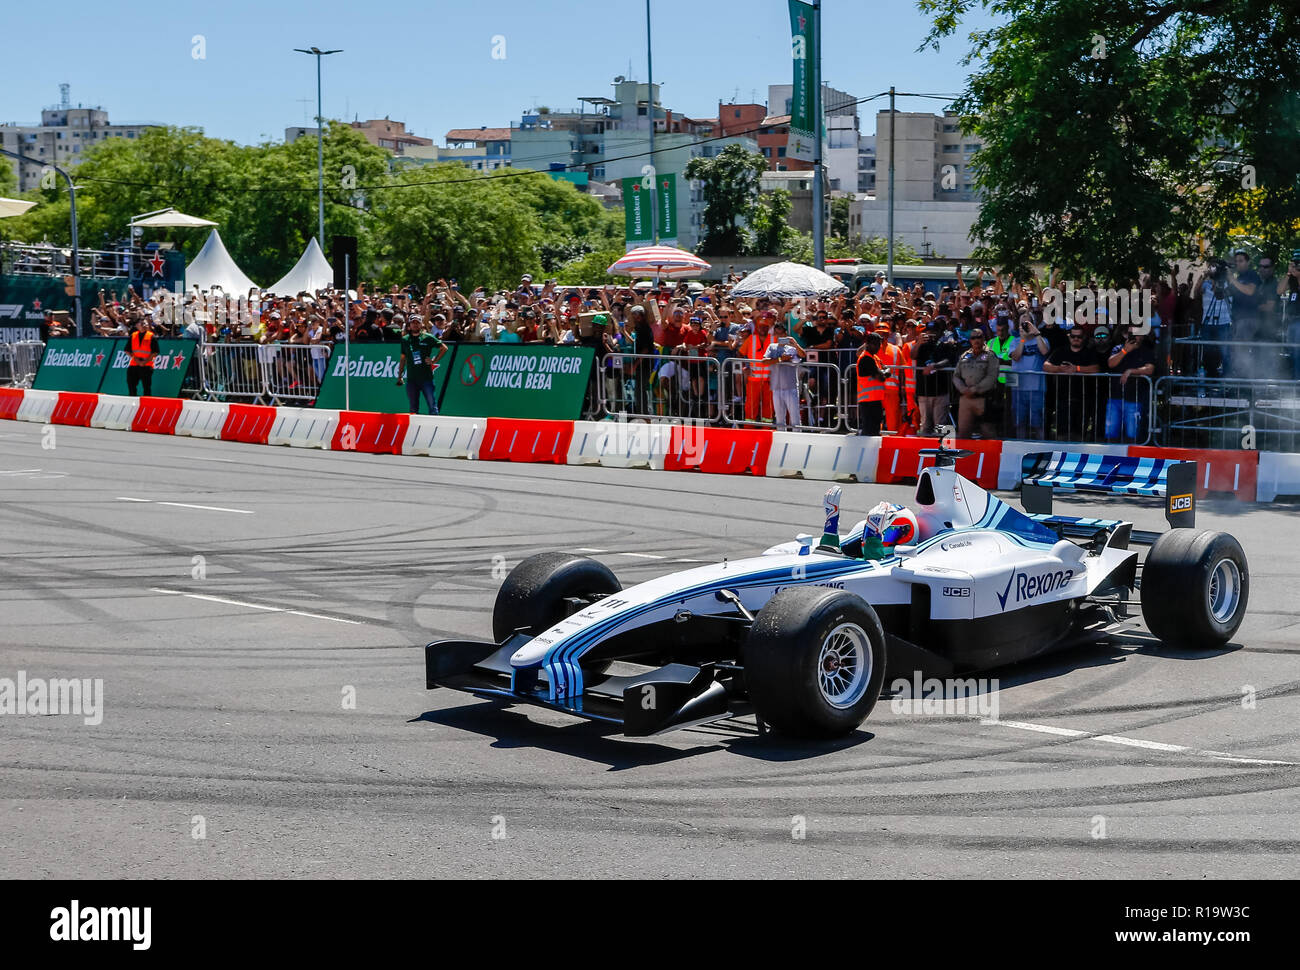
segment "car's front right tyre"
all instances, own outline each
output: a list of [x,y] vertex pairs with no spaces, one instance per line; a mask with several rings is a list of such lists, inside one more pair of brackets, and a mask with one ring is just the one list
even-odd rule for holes
[[756,715],[781,734],[812,738],[835,738],[852,732],[867,718],[879,697],[885,673],[886,655],[884,631],[876,613],[866,601],[854,594],[826,587],[806,586],[781,590],[758,612],[744,647],[745,685]]

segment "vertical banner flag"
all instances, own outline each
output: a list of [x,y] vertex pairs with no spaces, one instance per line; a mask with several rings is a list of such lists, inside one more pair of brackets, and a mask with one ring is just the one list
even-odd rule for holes
[[787,152],[788,157],[811,162],[815,160],[816,125],[822,121],[813,117],[815,100],[814,67],[818,53],[815,48],[817,34],[816,23],[820,11],[800,0],[789,0],[792,39],[793,83],[789,137]]
[[643,186],[640,178],[632,177],[622,179],[623,196],[625,211],[625,237],[628,250],[652,243],[650,196],[652,192]]
[[677,212],[676,179],[675,174],[658,174],[656,178],[658,191],[656,197],[659,240],[661,244],[677,245]]

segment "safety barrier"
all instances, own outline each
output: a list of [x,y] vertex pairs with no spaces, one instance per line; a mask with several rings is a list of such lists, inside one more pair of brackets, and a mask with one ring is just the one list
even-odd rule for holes
[[340,411],[338,423],[330,446],[331,450],[352,451],[375,454],[400,454],[408,427],[410,414],[385,414],[374,412]]
[[[934,465],[934,456],[922,456],[920,450],[937,448],[941,439],[897,436],[882,437],[875,478],[876,484],[900,484],[915,481],[922,468]],[[1001,454],[1001,441],[958,439],[947,443],[948,447],[971,451],[972,455],[957,460],[956,469],[959,474],[987,489],[997,489]]]
[[228,406],[228,412],[219,436],[223,440],[228,440],[254,444],[267,444],[269,432],[277,417],[277,409],[273,407],[233,403]]
[[91,419],[91,427],[122,431],[132,430],[135,415],[140,403],[141,398],[101,394],[98,398],[98,403]]
[[635,421],[575,422],[567,459],[567,464],[598,464],[602,466],[628,468],[641,467],[662,470],[671,441],[673,427],[678,425],[668,421]]
[[1156,393],[1161,405],[1161,423],[1155,435],[1155,443],[1167,447],[1229,449],[1240,448],[1292,452],[1300,448],[1300,382],[1184,377],[1164,377],[1156,382]]
[[45,424],[50,422],[50,418],[58,402],[60,392],[54,391],[24,389],[22,402],[16,412],[15,417],[19,420]]
[[12,420],[16,419],[18,411],[23,402],[25,392],[21,389],[0,387],[0,419]]
[[1295,498],[1300,497],[1300,455],[1260,452],[1258,459],[1256,500],[1260,502],[1273,502],[1280,496]]
[[[778,430],[837,432],[843,427],[842,396],[832,389],[841,387],[842,377],[837,364],[826,362],[790,362],[765,360],[768,375],[766,379],[753,377],[757,362],[744,358],[733,358],[726,361],[722,379],[729,396],[723,418],[733,427],[769,426]],[[783,391],[773,389],[784,381],[795,386]]]
[[[1019,486],[1022,473],[1022,460],[1024,455],[1044,452],[1058,446],[1052,442],[1013,440],[1001,441],[997,488],[1004,490],[1013,490]],[[1097,444],[1077,443],[1071,443],[1058,447],[1067,447],[1070,452],[1093,454],[1127,454],[1128,448]]]
[[141,397],[130,430],[159,434],[172,434],[182,411],[183,403],[179,398],[146,397]]
[[1253,501],[1257,491],[1259,452],[1244,450],[1224,450],[1148,447],[1139,446],[1127,449],[1129,456],[1182,461],[1194,461],[1199,463],[1198,497],[1210,492],[1221,493],[1230,492],[1243,501]]
[[412,415],[409,420],[408,429],[401,450],[403,454],[450,458],[472,459],[477,458],[487,425],[487,419],[421,415]]
[[482,460],[504,460],[517,462],[566,464],[574,426],[572,421],[488,418],[478,457]]
[[22,388],[27,388],[31,386],[43,355],[45,344],[40,341],[18,341],[11,343],[0,343],[0,385]]
[[94,393],[60,391],[55,405],[49,417],[49,422],[55,424],[84,427],[89,427],[91,418],[98,403],[98,395]]
[[881,442],[881,438],[850,435],[839,436],[784,432],[773,432],[771,449],[766,472],[769,477],[799,477],[816,480],[870,482],[874,480]]
[[339,418],[338,410],[281,407],[276,409],[276,418],[267,435],[266,443],[272,445],[310,448],[329,449]]
[[229,405],[220,402],[189,400],[183,401],[181,414],[173,431],[174,435],[209,438],[218,438],[226,420]]
[[692,470],[721,474],[747,474],[765,476],[772,443],[773,432],[765,429],[740,429],[693,426],[673,426],[668,450],[664,462],[664,470]]

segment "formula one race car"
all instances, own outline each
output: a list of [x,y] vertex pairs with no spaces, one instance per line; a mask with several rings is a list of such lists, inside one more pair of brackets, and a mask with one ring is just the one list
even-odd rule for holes
[[771,548],[763,555],[683,570],[624,589],[608,566],[568,553],[543,553],[522,561],[505,580],[494,605],[492,642],[442,640],[426,646],[426,687],[450,687],[488,698],[539,705],[620,726],[626,736],[641,736],[751,713],[765,726],[790,735],[827,738],[849,733],[867,719],[887,678],[938,677],[997,667],[1131,628],[1132,591],[1139,586],[1142,617],[1156,639],[1181,646],[1212,646],[1229,641],[1243,620],[1250,587],[1246,558],[1238,542],[1228,534],[1177,528],[1157,536],[1143,564],[1129,546],[1136,535],[1129,522],[1028,515],[1009,506],[955,472],[956,452],[940,450],[918,477],[914,514],[897,506],[876,510],[841,539],[838,535],[838,486],[828,491],[827,526],[819,543],[810,535]]

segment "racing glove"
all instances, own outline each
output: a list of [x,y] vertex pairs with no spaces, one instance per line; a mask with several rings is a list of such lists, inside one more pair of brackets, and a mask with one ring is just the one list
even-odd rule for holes
[[824,499],[824,508],[825,520],[824,531],[820,544],[840,548],[840,539],[838,533],[838,527],[842,494],[842,488],[838,485],[833,485],[826,491]]

